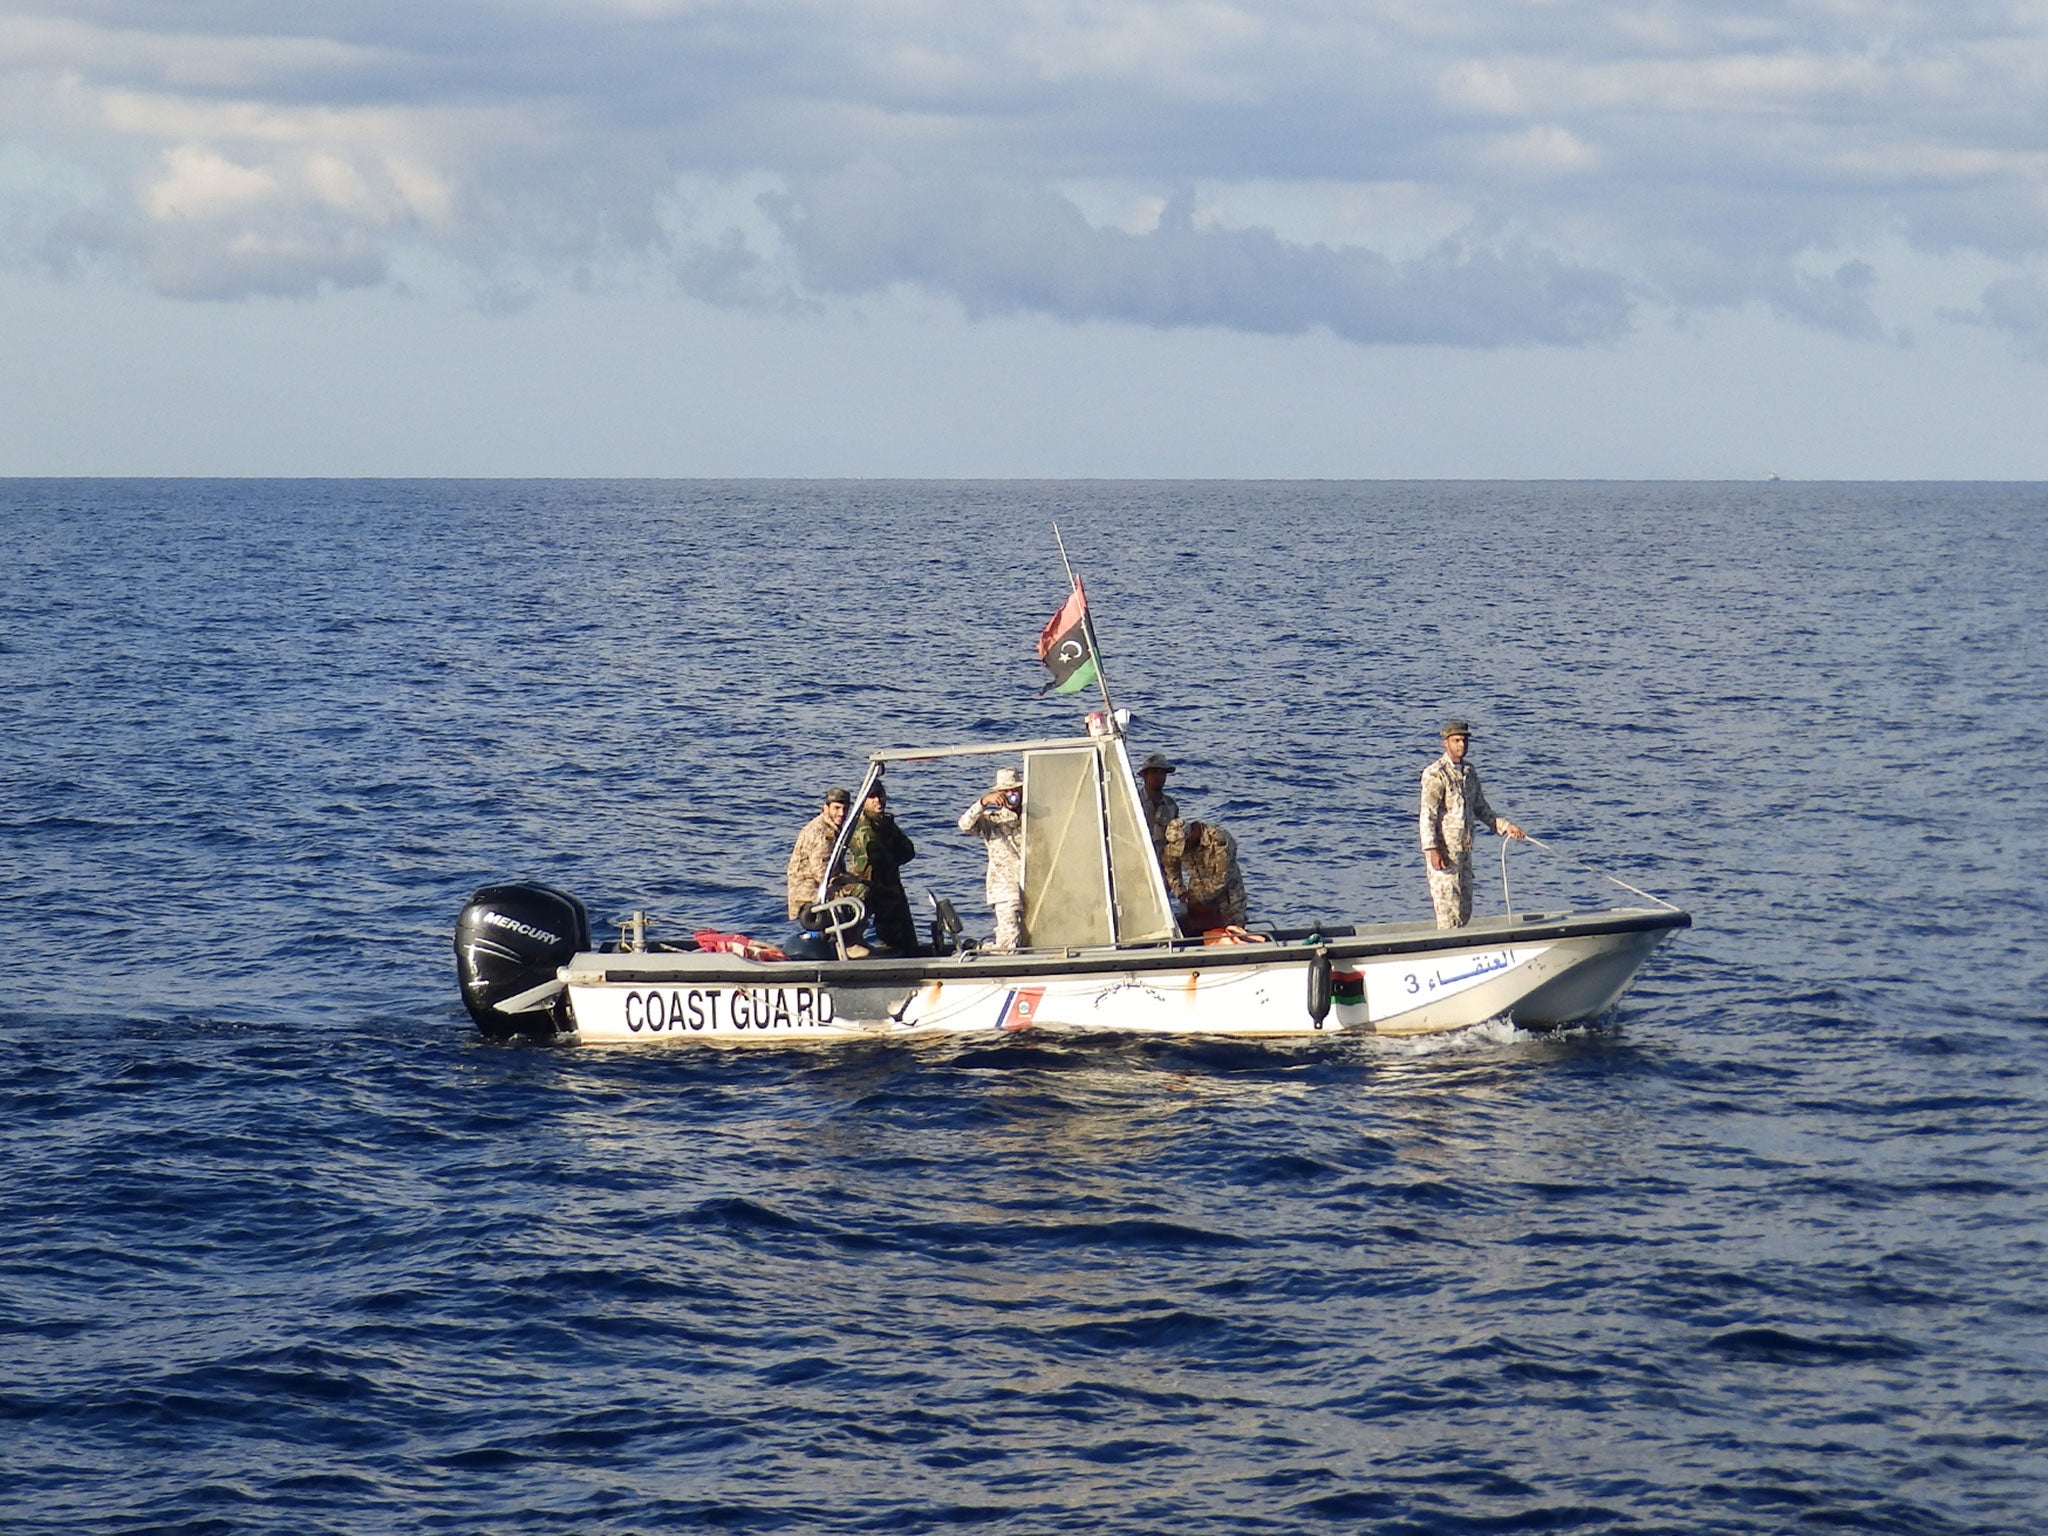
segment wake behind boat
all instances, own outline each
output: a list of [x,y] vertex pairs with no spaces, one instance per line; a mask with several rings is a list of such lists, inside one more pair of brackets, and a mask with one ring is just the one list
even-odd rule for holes
[[[1427,923],[1364,924],[1188,936],[1179,930],[1141,808],[1119,712],[1102,712],[1086,737],[871,752],[857,806],[892,766],[970,756],[1021,757],[1024,925],[1029,945],[1015,954],[991,954],[962,939],[949,903],[937,902],[930,953],[856,959],[846,939],[862,915],[819,892],[830,949],[802,959],[762,946],[651,945],[634,924],[609,948],[594,947],[586,909],[571,895],[530,881],[484,888],[458,919],[456,945],[463,1000],[480,1030],[490,1038],[614,1044],[661,1040],[805,1040],[1040,1031],[1275,1037],[1344,1033],[1408,1036],[1452,1031],[1497,1018],[1536,1028],[1597,1018],[1615,1005],[1653,949],[1691,919],[1673,906],[1508,915],[1445,931]],[[844,855],[849,816],[827,874]]]

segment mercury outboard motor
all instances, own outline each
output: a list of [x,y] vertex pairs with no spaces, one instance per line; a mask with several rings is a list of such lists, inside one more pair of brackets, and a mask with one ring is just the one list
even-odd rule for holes
[[478,889],[458,917],[454,941],[462,1000],[483,1035],[496,1041],[522,1037],[546,1040],[574,1030],[557,972],[574,955],[592,948],[589,917],[582,903],[571,895],[535,882],[511,882]]

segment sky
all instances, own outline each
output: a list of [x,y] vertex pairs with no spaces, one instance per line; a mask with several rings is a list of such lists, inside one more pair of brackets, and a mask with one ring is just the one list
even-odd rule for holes
[[458,475],[2048,479],[2048,0],[980,0],[0,0],[0,475]]

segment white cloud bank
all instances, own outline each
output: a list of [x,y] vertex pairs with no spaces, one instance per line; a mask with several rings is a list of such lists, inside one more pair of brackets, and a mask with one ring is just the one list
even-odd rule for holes
[[[548,285],[669,281],[714,304],[796,310],[906,287],[953,299],[972,315],[1028,314],[1282,334],[1322,328],[1357,344],[1588,345],[1622,338],[1647,315],[1758,305],[1821,332],[1880,341],[1884,248],[1967,255],[2002,272],[1955,321],[2000,329],[2026,355],[2048,361],[2048,155],[2037,130],[2048,81],[2048,4],[2040,0],[1691,0],[1573,6],[1514,0],[1019,0],[970,7],[930,0],[436,0],[436,4],[0,0],[0,254],[57,275],[112,268],[171,296],[215,300],[394,284],[420,252],[458,261],[492,302]],[[1082,185],[1128,187],[1142,217],[1091,218]],[[1272,188],[1315,188],[1315,198],[1266,197],[1287,216],[1251,222],[1230,213]],[[1430,208],[1428,237],[1389,210]]]

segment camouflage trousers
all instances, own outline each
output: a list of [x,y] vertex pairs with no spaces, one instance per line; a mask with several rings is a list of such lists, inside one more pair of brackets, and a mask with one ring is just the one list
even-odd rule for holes
[[1428,884],[1438,929],[1452,929],[1464,926],[1470,921],[1472,913],[1473,873],[1470,849],[1453,856],[1447,868],[1441,871],[1427,869]]
[[995,933],[990,948],[993,953],[1015,954],[1022,943],[1022,922],[1023,904],[1021,898],[1013,902],[994,903]]

